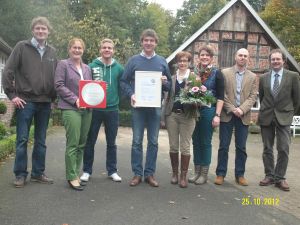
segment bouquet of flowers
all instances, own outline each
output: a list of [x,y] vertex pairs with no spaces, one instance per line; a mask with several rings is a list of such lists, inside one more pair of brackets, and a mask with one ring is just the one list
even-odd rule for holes
[[205,106],[210,107],[212,103],[213,104],[216,103],[216,99],[211,92],[212,91],[208,91],[206,87],[201,83],[201,79],[198,77],[194,75],[190,75],[186,82],[186,84],[185,88],[181,89],[179,96],[174,100],[176,101],[180,101],[180,103],[186,105],[188,117],[195,117],[195,113],[197,113],[197,108],[200,106]]

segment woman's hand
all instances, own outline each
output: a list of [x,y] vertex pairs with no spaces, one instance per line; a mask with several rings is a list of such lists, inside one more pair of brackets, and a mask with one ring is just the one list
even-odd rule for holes
[[215,115],[212,121],[212,127],[214,128],[219,126],[220,124],[220,117],[216,116]]

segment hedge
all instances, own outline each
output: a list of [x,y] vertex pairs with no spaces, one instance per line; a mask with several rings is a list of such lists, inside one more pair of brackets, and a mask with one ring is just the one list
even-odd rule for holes
[[[119,126],[127,127],[131,127],[131,111],[129,110],[122,110],[120,111],[119,112]],[[61,126],[63,125],[62,118],[61,110],[57,109],[53,109],[55,110],[52,110],[51,117],[53,121],[53,125],[56,126]]]
[[[0,141],[0,160],[4,159],[5,158],[9,155],[15,152],[16,140],[16,134],[13,134],[8,137],[7,138]],[[30,130],[29,139],[29,143],[32,142],[34,135],[34,127],[32,126]]]

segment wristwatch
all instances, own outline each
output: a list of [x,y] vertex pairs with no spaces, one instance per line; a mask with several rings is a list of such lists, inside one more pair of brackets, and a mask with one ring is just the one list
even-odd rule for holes
[[220,114],[218,113],[216,113],[215,116],[220,117]]

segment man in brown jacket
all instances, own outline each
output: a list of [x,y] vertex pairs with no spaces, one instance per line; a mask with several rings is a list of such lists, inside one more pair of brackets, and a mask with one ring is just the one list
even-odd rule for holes
[[255,103],[257,96],[257,90],[256,75],[250,71],[246,69],[249,59],[249,53],[247,49],[242,48],[236,52],[235,59],[236,64],[233,67],[222,70],[224,77],[224,84],[225,88],[224,103],[221,115],[221,120],[219,134],[220,141],[218,153],[218,162],[216,170],[216,175],[215,184],[219,185],[223,184],[227,172],[228,156],[229,147],[233,131],[235,131],[235,145],[236,149],[235,168],[235,174],[236,182],[240,185],[245,186],[249,185],[247,181],[244,177],[245,169],[245,165],[247,157],[246,148],[246,144],[248,133],[248,128],[251,118],[250,119],[251,108]]
[[[269,56],[271,71],[264,74],[260,77],[259,90],[259,95],[261,103],[259,115],[258,119],[258,123],[261,127],[261,135],[264,146],[263,153],[263,160],[265,172],[265,178],[258,184],[261,186],[267,186],[275,183],[275,186],[284,191],[290,191],[289,186],[285,178],[285,176],[288,164],[290,139],[290,127],[293,117],[300,105],[300,89],[299,74],[295,72],[290,71],[283,68],[286,58],[283,52],[279,49],[273,49]],[[277,141],[277,162],[275,166],[274,159],[273,148],[275,136]]]
[[16,179],[14,183],[16,187],[24,187],[28,173],[27,168],[27,147],[30,127],[34,118],[34,126],[35,130],[32,157],[31,181],[48,184],[54,181],[45,175],[46,139],[46,135],[51,109],[51,103],[56,97],[54,86],[54,74],[57,63],[55,49],[46,43],[51,27],[47,18],[43,17],[37,17],[32,20],[31,29],[33,36],[31,39],[19,42],[13,50],[8,60],[3,73],[2,82],[5,93],[16,107],[16,121],[17,119],[16,130],[17,137],[16,144],[16,154],[14,167],[14,171]]

